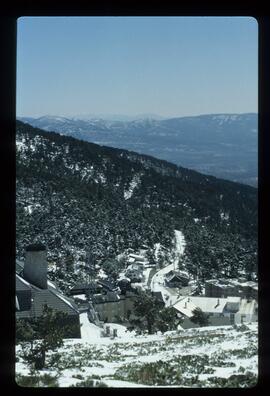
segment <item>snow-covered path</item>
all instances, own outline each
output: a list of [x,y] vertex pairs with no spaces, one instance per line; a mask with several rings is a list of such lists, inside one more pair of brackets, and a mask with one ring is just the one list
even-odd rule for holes
[[151,281],[151,291],[155,291],[155,292],[159,291],[162,293],[164,302],[166,306],[172,305],[176,301],[177,297],[170,289],[164,286],[164,275],[172,270],[176,270],[178,267],[179,258],[183,255],[186,243],[183,233],[179,230],[175,230],[175,241],[174,258],[172,263],[158,271],[153,277]]
[[175,230],[176,247],[175,252],[178,258],[182,255],[183,255],[186,243],[185,240],[184,236],[182,232],[178,230]]

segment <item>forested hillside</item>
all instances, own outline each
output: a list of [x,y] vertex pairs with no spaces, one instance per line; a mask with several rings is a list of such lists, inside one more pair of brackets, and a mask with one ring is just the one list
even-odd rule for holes
[[43,242],[48,246],[49,260],[59,263],[72,254],[74,259],[83,260],[85,252],[89,253],[94,261],[99,264],[131,248],[135,250],[144,247],[148,249],[148,256],[153,258],[155,244],[161,243],[162,248],[162,259],[166,261],[166,254],[170,254],[175,229],[181,230],[186,238],[185,264],[191,274],[207,278],[223,273],[228,276],[236,276],[241,269],[249,273],[256,271],[257,245],[257,190],[252,187],[219,179],[186,169],[152,157],[120,149],[105,147],[50,132],[46,132],[18,121],[16,141],[17,176],[16,180],[17,206],[17,256],[22,259],[26,244],[34,242]]
[[257,186],[258,166],[258,115],[254,113],[244,114],[212,114],[196,116],[171,118],[160,120],[150,118],[125,121],[98,119],[90,119],[68,118],[56,116],[44,116],[37,118],[22,117],[21,121],[26,122],[35,127],[48,131],[52,131],[102,145],[130,150],[143,154],[151,155],[160,159],[169,161],[177,165],[221,178],[250,185]]

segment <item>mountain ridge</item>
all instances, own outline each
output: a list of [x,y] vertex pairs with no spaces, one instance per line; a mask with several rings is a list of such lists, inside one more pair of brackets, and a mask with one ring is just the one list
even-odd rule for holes
[[224,114],[220,114],[180,117],[159,120],[149,119],[140,119],[129,121],[114,121],[95,119],[90,121],[57,117],[23,118],[22,120],[34,126],[49,131],[53,131],[87,141],[116,148],[121,148],[152,156],[169,161],[183,167],[193,169],[203,173],[226,179],[256,186],[257,182],[257,171],[258,119],[256,113],[236,114]]

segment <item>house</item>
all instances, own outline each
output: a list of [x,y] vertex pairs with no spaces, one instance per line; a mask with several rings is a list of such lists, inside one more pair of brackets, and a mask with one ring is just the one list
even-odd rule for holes
[[254,322],[258,320],[258,303],[253,299],[242,299],[241,302],[238,312],[235,315],[235,323],[238,324],[246,322]]
[[235,324],[239,323],[255,321],[257,320],[257,302],[254,300],[248,302],[240,297],[234,297],[220,298],[212,297],[190,296],[180,298],[173,306],[184,318],[184,322],[180,325],[185,328],[192,327],[197,327],[189,320],[192,318],[194,309],[199,308],[206,314],[209,316],[209,324],[214,326]]
[[47,257],[46,248],[42,245],[31,245],[26,248],[26,255],[24,263],[20,262],[16,262],[16,291],[16,318],[21,320],[28,319],[37,319],[43,314],[44,306],[46,305],[58,311],[66,313],[67,317],[63,325],[68,325],[70,328],[65,338],[81,338],[80,329],[79,311],[73,300],[63,295],[54,284],[47,279]]
[[133,309],[135,294],[127,291],[125,295],[119,295],[114,292],[109,292],[105,294],[93,295],[91,299],[92,304],[94,309],[98,315],[100,321],[114,323],[119,323],[119,321],[124,320],[128,317],[129,314]]
[[129,257],[133,259],[137,262],[137,261],[144,262],[146,261],[145,257],[143,255],[133,254],[135,253],[131,253],[130,252]]
[[253,281],[247,281],[244,277],[238,278],[226,279],[228,278],[215,279],[205,280],[205,295],[209,297],[217,297],[238,296],[244,298],[249,298],[258,299],[258,284]]
[[145,252],[146,251],[142,250],[142,254],[129,253],[128,262],[130,264],[136,264],[136,265],[141,267],[142,268],[146,267],[149,263],[148,259],[146,258],[144,254]]
[[183,272],[172,270],[165,274],[165,285],[168,287],[185,287],[188,285],[189,281],[189,279],[187,275]]
[[102,286],[97,284],[97,282],[88,282],[82,283],[84,282],[77,282],[70,290],[70,294],[74,296],[83,294],[87,295],[91,293],[96,293],[102,290]]

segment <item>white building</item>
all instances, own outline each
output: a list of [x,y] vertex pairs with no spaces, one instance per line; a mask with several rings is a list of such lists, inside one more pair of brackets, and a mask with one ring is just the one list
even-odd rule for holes
[[241,299],[241,297],[234,297],[220,298],[212,297],[190,296],[186,296],[177,301],[173,306],[177,311],[185,317],[182,327],[186,328],[189,327],[197,327],[189,320],[193,315],[194,309],[198,308],[202,310],[205,314],[209,315],[209,325],[213,325],[215,326],[222,325],[237,324],[245,322],[250,322],[257,321],[257,309],[258,305],[255,300],[251,300]]

